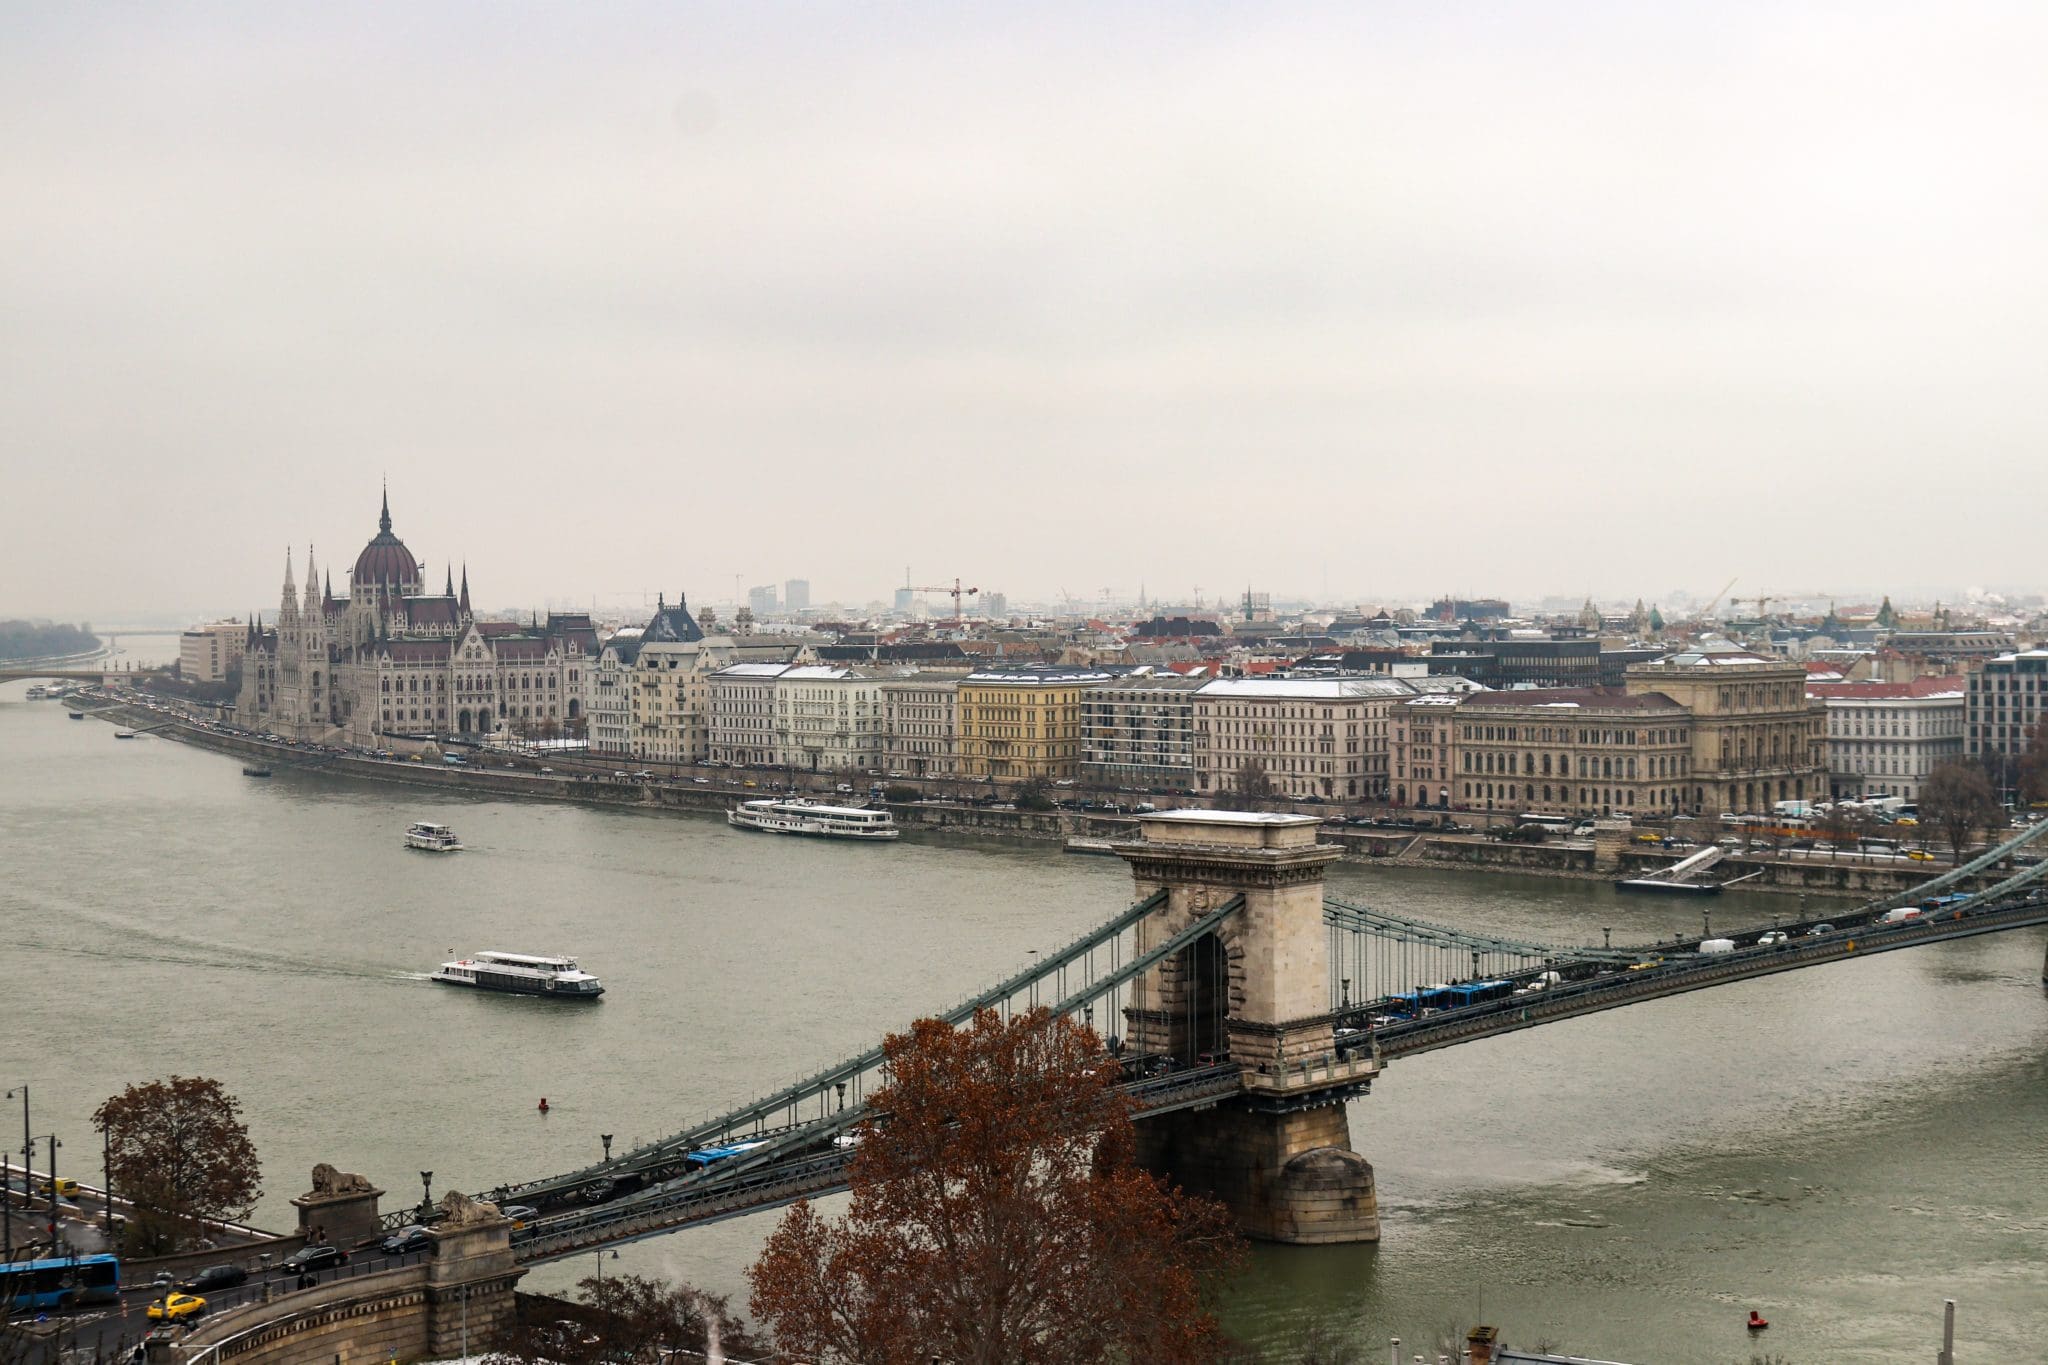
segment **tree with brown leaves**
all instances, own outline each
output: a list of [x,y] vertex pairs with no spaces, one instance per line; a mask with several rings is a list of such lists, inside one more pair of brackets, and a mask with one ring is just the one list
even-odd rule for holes
[[104,1102],[93,1116],[93,1125],[105,1134],[113,1190],[136,1207],[127,1234],[130,1255],[155,1255],[175,1251],[198,1236],[203,1219],[245,1221],[261,1195],[259,1161],[240,1116],[241,1104],[214,1079],[176,1076],[131,1087]]
[[805,1201],[790,1211],[749,1273],[752,1309],[788,1355],[838,1365],[919,1365],[937,1358],[959,1365],[1068,1365],[1114,1358],[1134,1363],[1214,1360],[1223,1342],[1209,1306],[1211,1293],[1243,1249],[1222,1205],[1170,1189],[1134,1165],[1134,1136],[1127,1101],[1116,1089],[1120,1073],[1092,1032],[1042,1008],[1008,1021],[984,1010],[962,1031],[931,1019],[885,1041],[890,1082],[873,1096],[849,1174],[853,1201],[844,1220],[829,1224]]

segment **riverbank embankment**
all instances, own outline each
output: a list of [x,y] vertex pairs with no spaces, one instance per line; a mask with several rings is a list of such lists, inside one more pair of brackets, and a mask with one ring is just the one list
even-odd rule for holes
[[[385,758],[332,752],[205,726],[144,707],[119,702],[94,706],[92,714],[144,732],[278,768],[289,768],[446,791],[524,800],[544,800],[646,812],[723,813],[736,801],[765,794],[759,786],[587,771],[556,773],[531,765],[445,764],[422,757]],[[1632,843],[1606,858],[1586,842],[1517,843],[1475,834],[1388,830],[1329,822],[1322,836],[1357,864],[1601,881],[1641,876],[1667,867],[1684,855],[1658,846]],[[900,801],[885,803],[907,834],[940,838],[1045,842],[1083,841],[1076,851],[1094,851],[1089,844],[1134,836],[1136,817],[1074,810],[1028,811],[954,802]],[[1888,895],[1917,885],[1943,870],[1936,864],[1854,858],[1790,857],[1736,851],[1723,861],[1724,879],[1742,878],[1745,889],[1806,896],[1865,898]]]

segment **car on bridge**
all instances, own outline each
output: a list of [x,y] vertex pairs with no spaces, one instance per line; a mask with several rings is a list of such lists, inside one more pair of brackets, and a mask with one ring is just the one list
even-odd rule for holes
[[338,1266],[345,1263],[348,1258],[347,1253],[335,1247],[326,1245],[317,1245],[303,1248],[279,1264],[280,1271],[287,1274],[298,1275]]
[[432,1237],[428,1227],[414,1223],[384,1238],[380,1243],[380,1250],[386,1254],[400,1255],[424,1250],[432,1244]]
[[539,1211],[531,1206],[520,1204],[501,1204],[499,1208],[500,1215],[512,1221],[514,1230],[521,1230],[531,1221],[539,1217]]
[[1760,935],[1756,942],[1757,947],[1770,947],[1779,946],[1789,942],[1790,936],[1787,932],[1779,930],[1772,930]]
[[204,1314],[208,1302],[202,1297],[174,1292],[161,1299],[152,1301],[147,1309],[146,1318],[155,1321],[174,1321],[195,1318]]
[[179,1290],[187,1294],[203,1294],[235,1287],[247,1282],[248,1274],[242,1267],[224,1264],[205,1268],[178,1286]]

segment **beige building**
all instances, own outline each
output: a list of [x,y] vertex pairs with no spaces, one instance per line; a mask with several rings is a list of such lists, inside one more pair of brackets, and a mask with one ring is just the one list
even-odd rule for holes
[[180,644],[180,676],[189,681],[208,683],[222,683],[240,664],[249,636],[249,626],[242,622],[223,620],[194,627],[182,633]]
[[789,666],[774,679],[774,699],[779,763],[791,769],[814,772],[879,769],[882,760],[883,736],[881,678],[874,672],[857,668],[812,664]]
[[1469,809],[1567,815],[1672,815],[1690,810],[1693,719],[1686,708],[1660,693],[1603,688],[1492,691],[1462,698],[1455,710],[1455,772],[1453,804]]
[[962,677],[958,689],[959,776],[971,780],[1024,781],[1034,779],[1068,780],[1077,776],[1081,749],[1081,710],[1084,694],[1112,679],[1108,672],[1082,667],[1049,666],[982,670]]
[[1830,783],[1835,797],[1895,796],[1917,803],[1922,787],[1937,766],[1964,756],[1967,681],[1963,676],[1925,677],[1902,683],[1865,682],[1809,683],[1806,692],[1826,707]]
[[1289,797],[1340,800],[1383,799],[1387,794],[1392,709],[1416,694],[1402,679],[1333,677],[1287,678],[1258,677],[1213,680],[1195,692],[1196,791],[1210,793],[1235,790],[1248,764],[1262,769],[1276,792]]
[[1691,814],[1766,813],[1779,801],[1816,800],[1829,792],[1824,704],[1807,698],[1803,664],[1757,654],[1724,640],[1707,640],[1655,663],[1633,665],[1626,672],[1629,693],[1660,693],[1689,711],[1692,717],[1692,752],[1683,807]]
[[1456,711],[1461,699],[1456,693],[1433,693],[1412,698],[1393,707],[1389,752],[1390,801],[1403,806],[1449,806],[1456,797]]
[[923,673],[885,680],[880,684],[883,712],[883,766],[889,774],[926,778],[951,778],[958,771],[958,699],[959,675]]

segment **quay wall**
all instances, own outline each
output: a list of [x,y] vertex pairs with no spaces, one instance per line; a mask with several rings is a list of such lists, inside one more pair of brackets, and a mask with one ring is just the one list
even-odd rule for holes
[[[168,738],[263,763],[438,790],[656,812],[723,813],[736,799],[758,795],[756,790],[682,782],[616,780],[607,774],[540,772],[315,753],[245,735],[217,733],[143,708],[115,705],[94,707],[91,714]],[[1671,864],[1682,855],[1646,846],[1624,850],[1618,867],[1597,867],[1593,848],[1556,842],[1522,844],[1490,840],[1483,836],[1326,826],[1322,838],[1342,848],[1347,862],[1481,871],[1594,880],[1637,875]],[[965,805],[891,802],[890,809],[902,829],[938,836],[1046,841],[1135,837],[1134,816],[1071,811],[1034,812]],[[1852,897],[1887,894],[1911,887],[1946,869],[1944,862],[1872,863],[1849,858],[1776,859],[1734,854],[1721,863],[1721,877],[1757,874],[1742,883],[1747,890]]]

